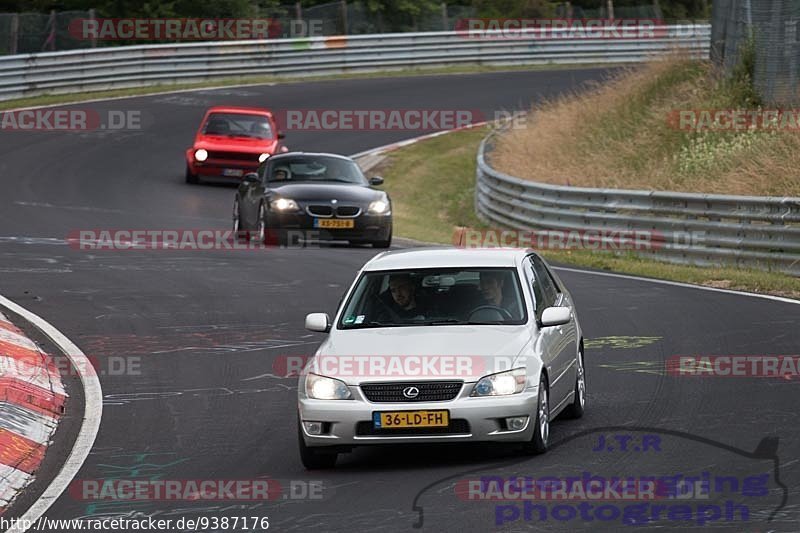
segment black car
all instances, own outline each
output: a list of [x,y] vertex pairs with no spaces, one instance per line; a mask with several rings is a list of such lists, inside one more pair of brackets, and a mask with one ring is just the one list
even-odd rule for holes
[[236,195],[233,212],[234,231],[238,234],[270,243],[297,242],[301,237],[304,241],[330,240],[372,245],[379,248],[389,247],[392,239],[392,223],[391,202],[387,193],[371,187],[383,184],[383,179],[377,176],[367,180],[358,165],[350,158],[339,155],[320,153],[291,152],[270,157],[259,167],[257,172],[245,175]]

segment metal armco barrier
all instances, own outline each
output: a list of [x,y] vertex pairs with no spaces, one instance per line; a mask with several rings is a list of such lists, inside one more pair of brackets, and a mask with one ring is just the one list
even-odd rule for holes
[[539,29],[526,31],[525,38],[510,38],[489,32],[482,38],[470,37],[463,32],[406,33],[274,40],[213,42],[117,47],[0,57],[0,101],[44,94],[59,94],[259,76],[302,76],[475,64],[499,66],[558,64],[584,64],[641,62],[674,49],[682,49],[697,57],[708,58],[710,44],[710,26],[706,24],[646,28],[654,31],[654,37],[589,39],[576,37],[565,30],[551,30],[544,36]]
[[488,162],[496,133],[492,132],[481,144],[477,157],[476,210],[480,218],[494,226],[525,230],[546,229],[562,231],[598,231],[627,230],[648,232],[659,237],[658,244],[648,249],[633,250],[636,254],[676,263],[702,265],[739,265],[800,275],[800,198],[734,196],[656,191],[604,189],[552,185],[516,178],[493,169]]

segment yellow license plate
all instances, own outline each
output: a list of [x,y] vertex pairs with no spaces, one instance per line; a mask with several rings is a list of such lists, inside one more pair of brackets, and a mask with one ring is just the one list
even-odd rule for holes
[[373,413],[374,428],[390,429],[395,428],[440,427],[445,427],[449,425],[449,412],[444,410],[439,410],[435,411],[410,411],[388,412],[377,412]]
[[320,228],[333,229],[347,229],[354,228],[354,220],[350,219],[315,219],[315,226]]

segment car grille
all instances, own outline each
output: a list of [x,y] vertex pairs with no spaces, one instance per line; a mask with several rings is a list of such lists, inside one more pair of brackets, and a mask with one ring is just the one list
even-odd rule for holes
[[334,206],[322,205],[307,205],[307,211],[309,215],[319,217],[331,217],[335,214],[337,217],[348,218],[353,218],[358,216],[361,212],[361,208],[357,206],[337,206],[334,210]]
[[463,419],[452,419],[447,427],[432,427],[410,428],[375,428],[373,422],[369,421],[362,421],[357,423],[356,428],[356,436],[414,436],[437,435],[462,434],[470,434],[470,427],[468,421]]
[[314,205],[310,205],[306,208],[308,213],[313,216],[325,217],[329,217],[333,215],[333,208],[330,206]]
[[245,161],[258,162],[259,154],[237,152],[221,151],[208,151],[208,159],[223,160],[230,160]]
[[355,217],[359,215],[361,211],[360,207],[354,206],[340,206],[336,208],[336,213],[338,217]]
[[[383,403],[398,402],[420,402],[443,401],[453,400],[458,394],[462,386],[462,382],[421,382],[417,383],[411,382],[398,383],[362,384],[361,389],[366,398],[371,402]],[[403,390],[410,385],[419,388],[419,393],[417,397],[413,398],[406,398],[403,394]]]

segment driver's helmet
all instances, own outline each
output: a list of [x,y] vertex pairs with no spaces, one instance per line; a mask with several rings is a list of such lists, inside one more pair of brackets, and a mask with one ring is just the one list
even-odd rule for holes
[[[287,180],[291,179],[291,172],[287,166],[279,166],[274,169],[272,176],[272,179],[277,180]],[[280,173],[284,173],[281,178]]]

